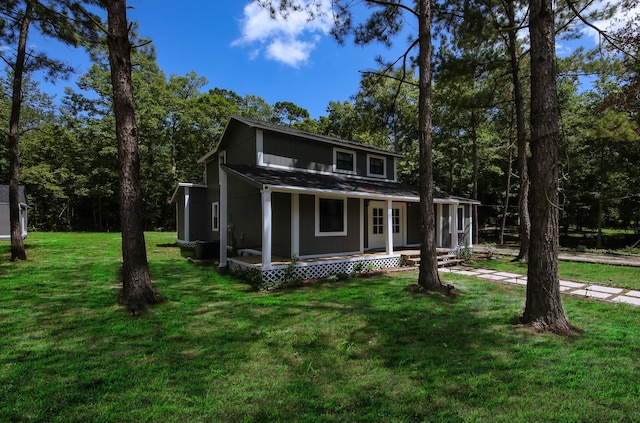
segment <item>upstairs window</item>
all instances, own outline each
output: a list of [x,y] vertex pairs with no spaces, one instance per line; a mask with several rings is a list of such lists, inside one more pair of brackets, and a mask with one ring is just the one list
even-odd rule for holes
[[369,155],[368,158],[368,169],[367,167],[368,176],[377,177],[382,177],[382,178],[386,177],[386,159],[381,156],[377,156]]
[[339,149],[334,149],[334,171],[344,173],[356,173],[355,153],[351,151]]

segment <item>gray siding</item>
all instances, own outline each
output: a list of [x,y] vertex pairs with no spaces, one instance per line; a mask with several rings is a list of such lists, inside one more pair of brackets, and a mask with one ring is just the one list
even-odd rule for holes
[[[333,172],[334,156],[334,145],[298,138],[282,134],[265,132],[263,139],[263,160],[266,165],[272,165],[324,172]],[[356,155],[356,173],[360,176],[368,176],[368,153],[349,147],[336,147],[342,150],[351,151]],[[394,157],[386,157],[387,179],[392,179],[394,175]],[[384,157],[384,153],[380,152],[373,155]]]
[[260,249],[262,236],[262,204],[261,195],[259,189],[235,177],[229,175],[228,180],[228,223],[231,227],[230,239],[228,239],[229,244],[237,248],[249,248]]
[[220,150],[226,151],[227,163],[232,164],[243,164],[256,165],[256,130],[252,128],[243,125],[235,126],[230,136],[231,137]]
[[[176,224],[177,240],[185,240],[184,221],[185,223],[184,204],[184,196],[180,195],[177,199],[176,204]],[[0,218],[2,218],[1,213]],[[0,232],[3,233],[5,232]]]
[[272,254],[287,258],[291,258],[291,195],[283,193],[272,193]]
[[360,200],[352,198],[347,199],[347,236],[329,236],[315,237],[315,197],[311,195],[300,195],[300,256],[312,255],[339,254],[345,252],[352,252],[360,250]]
[[420,227],[420,208],[419,203],[408,203],[406,208],[407,214],[407,243],[410,245],[414,244],[418,244],[421,242]]
[[273,165],[290,167],[302,169],[326,172],[331,172],[333,168],[333,149],[330,145],[322,144],[310,140],[302,139],[275,133],[265,132],[263,139],[263,161],[268,165]]
[[11,232],[10,227],[9,203],[5,204],[0,204],[0,234],[6,236],[10,236]]
[[442,207],[443,233],[443,243],[442,247],[451,247],[451,238],[449,222],[450,214],[450,205],[444,203]]
[[206,190],[203,188],[189,188],[190,198],[190,203],[189,210],[190,214],[189,235],[189,240],[208,240],[212,239],[210,235],[210,226],[211,228],[210,216],[207,212],[207,203]]

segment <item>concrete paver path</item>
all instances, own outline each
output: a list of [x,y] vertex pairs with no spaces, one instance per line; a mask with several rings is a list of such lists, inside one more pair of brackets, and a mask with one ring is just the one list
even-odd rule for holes
[[[640,306],[640,291],[614,287],[601,286],[596,284],[564,280],[560,280],[560,291],[565,294],[589,298],[593,298],[618,303],[624,303],[636,306]],[[468,276],[472,276],[486,280],[497,281],[511,284],[526,285],[528,279],[525,275],[486,269],[479,269],[462,266],[438,268],[441,273],[454,273]]]
[[[626,254],[603,254],[588,252],[583,252],[568,250],[560,250],[558,253],[558,260],[565,261],[587,262],[591,263],[615,265],[636,267],[640,267],[640,255]],[[473,251],[484,252],[489,251],[495,254],[502,255],[516,256],[519,251],[515,248],[505,247],[501,246],[488,248],[481,246],[476,246]]]

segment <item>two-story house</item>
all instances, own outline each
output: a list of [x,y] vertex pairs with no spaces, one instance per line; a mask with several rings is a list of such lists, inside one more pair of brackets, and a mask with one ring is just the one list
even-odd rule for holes
[[[416,188],[397,181],[397,162],[401,155],[371,146],[308,132],[234,115],[229,121],[217,146],[197,162],[205,166],[205,184],[180,183],[171,200],[177,204],[177,244],[190,247],[199,240],[219,243],[220,266],[259,268],[265,281],[278,281],[294,256],[302,276],[316,278],[334,274],[351,272],[355,267],[376,268],[398,266],[400,259],[400,250],[419,247],[420,233],[419,192]],[[437,246],[454,249],[460,246],[472,246],[472,207],[480,203],[466,198],[435,194]]]

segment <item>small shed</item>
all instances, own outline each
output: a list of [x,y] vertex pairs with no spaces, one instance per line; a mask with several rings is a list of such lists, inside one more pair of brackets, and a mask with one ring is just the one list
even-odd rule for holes
[[[7,240],[11,238],[10,221],[9,185],[0,185],[0,240]],[[20,220],[22,231],[22,237],[23,239],[27,237],[27,211],[28,207],[26,202],[25,187],[23,186],[19,186],[19,198]]]

